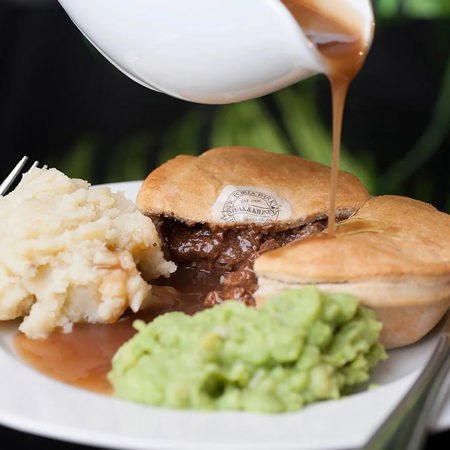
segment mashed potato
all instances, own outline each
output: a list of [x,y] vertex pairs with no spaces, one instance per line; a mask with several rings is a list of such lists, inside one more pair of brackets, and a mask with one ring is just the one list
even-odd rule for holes
[[72,179],[55,169],[40,169],[36,168],[26,173],[15,190],[0,200],[0,321],[24,317],[19,329],[31,338],[43,338],[56,328],[61,328],[66,332],[71,331],[73,323],[82,321],[106,323],[115,321],[128,306],[135,312],[151,294],[151,287],[144,279],[150,280],[162,276],[169,276],[175,269],[175,265],[165,260],[161,250],[159,237],[151,220],[140,213],[132,202],[128,200],[120,193],[112,193],[108,187],[91,187],[84,180]]

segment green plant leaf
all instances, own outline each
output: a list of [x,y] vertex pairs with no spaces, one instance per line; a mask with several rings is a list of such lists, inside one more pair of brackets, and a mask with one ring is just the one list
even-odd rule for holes
[[65,152],[55,165],[57,168],[71,178],[79,178],[90,181],[94,179],[94,165],[95,155],[97,148],[97,141],[91,134],[87,134],[80,137],[73,147]]
[[204,110],[194,109],[189,112],[179,121],[175,125],[168,129],[164,136],[158,152],[157,164],[159,165],[180,154],[187,154],[194,155],[198,154],[201,149],[201,135],[206,122]]
[[391,18],[397,16],[399,9],[399,0],[374,0],[373,2],[377,17],[387,18]]
[[373,0],[376,17],[387,19],[403,16],[414,18],[431,19],[449,17],[450,15],[450,4],[449,0]]
[[[331,131],[326,128],[320,116],[314,96],[315,91],[314,80],[306,80],[302,86],[297,85],[281,90],[273,95],[280,112],[281,119],[295,150],[298,155],[310,160],[330,165],[331,161],[332,142]],[[340,169],[350,172],[359,178],[369,191],[373,192],[375,185],[375,162],[369,153],[361,151],[357,153],[362,155],[358,158],[352,156],[342,145],[340,157]]]
[[155,142],[153,134],[148,131],[142,131],[125,139],[114,148],[110,157],[105,177],[108,182],[113,182],[129,180],[139,180],[145,178],[149,172],[149,168],[147,162],[147,156]]
[[240,145],[245,146],[261,148],[276,153],[290,153],[289,145],[278,125],[267,110],[261,99],[257,99],[223,106],[219,108],[216,114],[210,137],[210,146],[214,147]]
[[410,17],[422,18],[426,18],[430,19],[439,18],[450,17],[450,0],[403,0],[401,3],[402,13]]
[[431,119],[424,133],[412,148],[400,159],[394,162],[391,166],[387,168],[384,174],[380,179],[380,184],[379,189],[385,192],[396,192],[405,182],[410,177],[434,155],[440,148],[450,129],[450,60],[449,58],[444,74],[443,79]]

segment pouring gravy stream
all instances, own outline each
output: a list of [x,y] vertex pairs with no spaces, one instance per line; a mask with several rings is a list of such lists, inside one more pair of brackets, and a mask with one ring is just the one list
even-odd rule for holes
[[[345,101],[349,85],[361,68],[368,52],[370,44],[364,41],[363,33],[359,26],[362,22],[356,12],[345,9],[341,2],[331,2],[327,0],[282,0],[327,64],[327,76],[330,82],[333,108],[333,140],[330,185],[330,193],[328,223],[328,234],[333,236],[335,225],[336,191],[338,174],[342,125]],[[335,10],[330,9],[334,3]]]
[[[15,347],[21,357],[38,370],[64,382],[98,392],[109,394],[111,389],[106,377],[111,365],[111,358],[120,345],[133,335],[132,321],[138,317],[148,321],[165,312],[177,310],[192,313],[203,308],[203,295],[218,282],[215,278],[197,283],[192,273],[180,271],[173,279],[171,284],[182,291],[177,293],[169,287],[154,287],[152,306],[136,315],[130,315],[111,325],[87,324],[76,324],[71,334],[54,333],[46,340],[32,340],[19,333],[15,339]],[[330,5],[329,0],[282,0],[327,64],[327,76],[330,81],[333,107],[333,141],[328,222],[328,235],[333,236],[335,225],[335,210],[341,134],[344,106],[348,87],[360,69],[365,59],[370,43],[365,43],[361,32],[358,28],[358,16],[352,16],[353,12],[345,11],[346,21],[341,14],[339,19],[329,11]]]

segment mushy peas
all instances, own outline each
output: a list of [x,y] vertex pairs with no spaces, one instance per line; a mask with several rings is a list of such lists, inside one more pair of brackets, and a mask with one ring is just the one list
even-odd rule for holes
[[348,294],[324,293],[312,287],[286,291],[268,301],[259,309],[248,307],[239,302],[227,302],[191,316],[178,312],[167,313],[146,324],[141,321],[134,322],[138,333],[121,347],[113,358],[112,369],[108,376],[117,397],[150,405],[173,408],[215,410],[241,410],[257,412],[274,413],[296,410],[312,402],[329,399],[337,399],[357,385],[368,380],[370,371],[386,354],[379,340],[380,325],[372,311],[360,306],[356,298]]

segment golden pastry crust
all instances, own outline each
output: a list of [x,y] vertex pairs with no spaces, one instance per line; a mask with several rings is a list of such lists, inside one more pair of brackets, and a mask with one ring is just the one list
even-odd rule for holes
[[450,302],[450,216],[423,202],[399,196],[379,196],[371,199],[353,216],[337,225],[335,236],[329,237],[324,233],[311,238],[295,242],[284,247],[264,254],[256,259],[254,269],[258,277],[259,288],[255,295],[257,303],[261,304],[273,292],[312,283],[324,290],[350,292],[358,296],[363,304],[375,309],[384,325],[381,339],[389,349],[417,341],[434,326],[448,309]]
[[326,232],[311,239],[299,240],[289,245],[264,254],[255,260],[255,269],[260,276],[268,273],[281,276],[287,280],[291,277],[306,282],[344,282],[362,280],[377,277],[403,277],[407,275],[434,276],[450,274],[450,215],[440,212],[430,205],[410,198],[395,196],[379,196],[371,199],[352,217],[336,225],[335,235],[330,238]]
[[[151,216],[161,215],[178,219],[189,224],[197,223],[224,226],[248,223],[249,220],[242,221],[238,218],[231,223],[223,221],[213,210],[218,199],[225,188],[247,186],[268,189],[289,204],[291,212],[288,217],[277,219],[276,224],[282,228],[289,228],[327,217],[329,199],[330,167],[291,155],[281,155],[254,148],[242,147],[220,147],[208,151],[197,157],[184,155],[178,156],[159,167],[149,174],[138,193],[136,202],[139,209],[145,214]],[[347,216],[355,211],[369,199],[369,193],[356,177],[346,172],[340,171],[337,195],[338,214]]]

